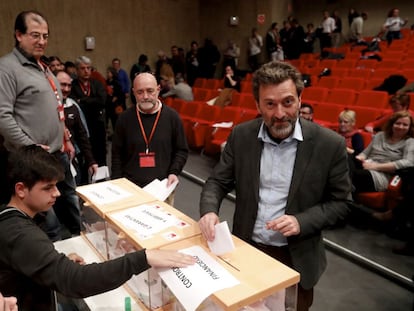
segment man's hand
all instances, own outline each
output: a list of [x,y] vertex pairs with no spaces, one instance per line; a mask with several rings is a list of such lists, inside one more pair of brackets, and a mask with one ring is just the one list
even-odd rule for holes
[[77,254],[75,253],[71,253],[67,255],[68,258],[74,262],[79,264],[81,265],[85,265],[85,262],[83,258]]
[[297,218],[291,215],[284,215],[280,217],[271,221],[267,222],[266,227],[267,229],[280,232],[283,236],[287,237],[295,235],[298,235],[300,232],[300,226],[298,220],[297,222]]
[[215,225],[219,223],[219,219],[218,215],[212,212],[205,214],[199,221],[199,226],[202,233],[205,239],[209,241],[213,241],[215,238]]
[[97,173],[98,169],[98,164],[93,164],[89,166],[88,171],[91,176],[95,175]]
[[178,182],[179,181],[177,176],[174,174],[169,174],[168,176],[167,183],[167,187],[171,185],[175,182]]

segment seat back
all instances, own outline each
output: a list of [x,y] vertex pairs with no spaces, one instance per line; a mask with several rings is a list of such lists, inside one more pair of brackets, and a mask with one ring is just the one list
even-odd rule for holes
[[301,96],[303,101],[325,101],[326,97],[327,98],[329,90],[328,88],[318,87],[312,87],[312,86],[304,89]]
[[325,76],[320,78],[317,84],[318,87],[322,87],[329,88],[329,89],[336,88],[338,85],[340,80],[338,77],[330,76]]
[[355,91],[359,91],[364,89],[365,85],[365,80],[361,78],[353,77],[344,77],[339,83],[338,88],[349,89],[351,89]]
[[356,90],[351,89],[347,89],[335,88],[330,91],[328,97],[326,98],[326,102],[330,104],[333,104],[342,105],[346,107],[349,107],[354,105],[356,100],[357,94]]
[[388,104],[388,98],[389,96],[387,92],[381,91],[368,90],[364,90],[359,93],[359,94],[355,104],[357,106],[362,106],[374,108],[379,109],[383,109],[387,108]]

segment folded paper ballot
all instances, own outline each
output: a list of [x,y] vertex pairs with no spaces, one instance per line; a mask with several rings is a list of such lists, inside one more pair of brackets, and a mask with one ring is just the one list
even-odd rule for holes
[[231,121],[227,122],[221,122],[213,124],[212,126],[216,128],[231,128],[233,126],[233,122]]
[[167,187],[167,182],[168,180],[166,178],[161,181],[159,179],[155,179],[150,183],[143,188],[146,192],[152,195],[161,201],[165,201],[168,197],[174,190],[176,187],[178,183],[178,181],[174,183]]
[[227,221],[225,221],[215,225],[215,238],[212,242],[208,241],[208,245],[212,253],[213,253],[218,256],[231,252],[235,249],[234,243],[229,229]]
[[109,179],[110,175],[109,176],[109,171],[108,166],[100,166],[99,168],[98,166],[97,172],[91,176],[91,183],[94,183],[98,181],[105,180]]

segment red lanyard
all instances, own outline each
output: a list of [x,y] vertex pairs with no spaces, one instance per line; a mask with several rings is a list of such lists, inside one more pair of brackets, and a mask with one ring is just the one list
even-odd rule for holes
[[45,63],[39,62],[39,64],[43,70],[44,67],[44,71],[45,76],[48,80],[51,87],[56,97],[58,105],[57,107],[58,115],[60,121],[64,121],[65,120],[64,111],[64,107],[60,98],[58,90],[49,70],[48,71],[48,67],[44,64]]
[[156,118],[152,127],[151,133],[149,138],[148,139],[144,129],[138,108],[136,108],[136,111],[138,120],[142,134],[143,137],[146,144],[146,149],[145,151],[147,155],[149,151],[149,145],[151,141],[158,123],[161,111],[162,108],[161,107],[157,113],[157,114]]
[[84,95],[89,97],[90,96],[91,88],[90,83],[91,82],[87,81],[86,86],[80,81],[79,82],[80,86]]

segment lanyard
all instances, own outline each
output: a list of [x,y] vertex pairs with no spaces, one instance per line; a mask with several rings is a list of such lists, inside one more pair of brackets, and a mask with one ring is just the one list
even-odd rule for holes
[[44,71],[45,76],[49,82],[50,85],[56,97],[58,105],[57,107],[58,115],[60,121],[64,121],[65,120],[64,111],[64,107],[60,98],[58,90],[54,81],[52,77],[51,78],[51,74],[48,70],[48,67],[44,64],[40,62],[39,64],[43,70],[44,67]]
[[90,83],[91,82],[87,81],[86,86],[79,80],[79,83],[81,88],[84,95],[89,97],[91,92],[91,88]]
[[150,136],[148,139],[145,131],[145,129],[144,129],[138,108],[136,108],[136,111],[138,120],[142,134],[143,137],[146,144],[146,149],[145,151],[147,155],[149,151],[149,145],[151,141],[158,123],[161,111],[161,108],[157,113],[157,115],[151,130]]

